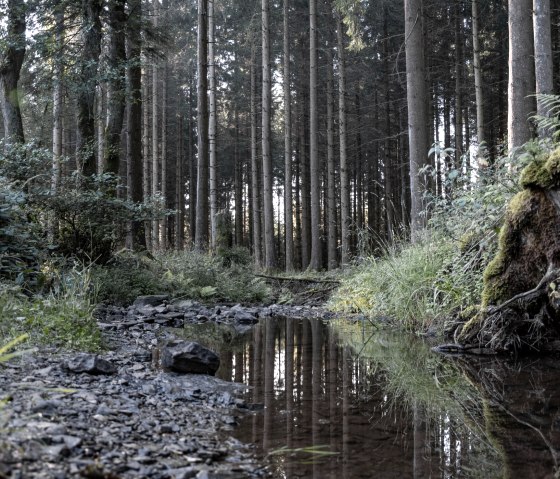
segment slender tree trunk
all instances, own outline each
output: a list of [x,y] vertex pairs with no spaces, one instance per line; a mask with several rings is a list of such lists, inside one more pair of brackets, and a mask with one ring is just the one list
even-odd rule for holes
[[462,5],[458,1],[455,5],[455,93],[455,141],[456,159],[457,167],[459,167],[464,145],[463,144],[463,101],[462,88],[463,76],[462,71],[464,62],[463,53],[463,39],[462,24],[463,20],[462,15]]
[[235,243],[238,247],[243,245],[243,163],[239,151],[239,113],[236,106],[234,115],[235,121],[235,134],[234,157],[234,187],[235,227]]
[[363,168],[362,141],[361,134],[362,124],[361,105],[359,93],[355,93],[356,124],[356,176],[355,189],[356,195],[356,227],[360,230],[364,228],[364,212],[363,189]]
[[[151,178],[152,182],[151,189],[151,193],[154,197],[160,192],[159,183],[160,172],[159,171],[159,145],[159,109],[161,100],[160,96],[159,79],[159,68],[157,58],[153,58],[152,61],[152,148]],[[159,220],[153,220],[151,225],[152,241],[152,248],[157,251],[160,247]],[[159,4],[159,0],[153,1],[153,24],[154,28],[158,28]]]
[[337,268],[337,239],[336,216],[336,179],[334,149],[334,120],[333,105],[334,101],[333,86],[333,64],[331,48],[328,45],[327,50],[327,185],[327,219],[328,241],[327,245],[328,261],[328,269],[331,270]]
[[95,112],[94,108],[95,90],[97,79],[97,67],[101,50],[101,44],[102,30],[100,17],[102,10],[102,2],[95,0],[82,0],[82,27],[84,42],[80,64],[79,82],[80,86],[77,97],[78,109],[78,119],[76,145],[79,167],[85,175],[93,175],[96,171],[96,164],[94,152],[95,134]]
[[270,149],[271,115],[271,84],[270,61],[270,43],[269,20],[269,0],[262,0],[262,70],[263,74],[262,83],[262,135],[263,181],[264,215],[265,231],[265,265],[266,269],[272,269],[276,267],[276,256],[274,240],[273,177],[272,165]]
[[187,136],[188,140],[188,154],[189,176],[189,217],[190,243],[194,245],[196,233],[196,228],[197,180],[197,160],[194,154],[193,115],[193,89],[189,87],[188,104],[187,111],[188,119],[187,126],[188,132]]
[[318,119],[317,96],[317,71],[318,67],[317,56],[317,0],[309,0],[310,56],[310,83],[309,87],[310,97],[310,143],[311,209],[311,249],[310,268],[313,270],[320,270],[322,265],[321,238],[321,229],[320,180],[321,177],[319,164],[318,145]]
[[[150,167],[151,163],[150,146],[150,104],[149,100],[150,94],[150,75],[148,75],[148,70],[145,66],[143,70],[142,95],[142,170],[142,188],[144,201],[151,197],[151,188]],[[149,222],[145,222],[144,227],[146,248],[150,251],[152,250],[151,225]],[[147,58],[144,54],[144,63],[147,63]]]
[[[177,129],[177,144],[176,167],[175,203],[175,208],[176,212],[175,217],[175,250],[181,250],[184,248],[185,214],[185,204],[184,191],[185,181],[184,168],[185,164],[184,157],[184,118],[182,113],[179,114]],[[182,102],[180,102],[180,111],[182,111]]]
[[208,109],[207,92],[208,88],[207,75],[207,59],[208,47],[207,43],[208,17],[208,0],[198,0],[198,37],[197,41],[198,61],[197,100],[198,148],[198,167],[197,190],[196,217],[195,248],[200,252],[208,249],[208,196],[209,190],[208,179],[209,169],[208,146]]
[[412,241],[418,240],[418,236],[424,225],[422,198],[424,187],[419,176],[419,170],[427,159],[428,147],[428,127],[424,54],[423,19],[422,0],[405,0],[405,28],[408,118],[411,206],[411,225]]
[[390,84],[389,59],[388,7],[385,4],[384,13],[384,32],[383,61],[385,78],[384,79],[385,103],[385,139],[383,160],[384,192],[386,237],[390,244],[393,244],[394,240],[395,213],[394,190],[394,168],[391,161],[392,155],[392,144],[391,139],[392,135],[391,120],[391,108],[392,100]]
[[477,137],[479,148],[479,156],[480,154],[480,146],[487,141],[486,140],[484,125],[484,106],[483,83],[481,61],[481,51],[479,33],[478,0],[472,0],[472,24],[473,46],[473,61],[475,85],[476,108],[477,120],[476,118],[477,132]]
[[63,81],[64,67],[63,63],[62,50],[64,43],[64,7],[60,6],[56,9],[55,16],[55,44],[56,52],[53,68],[53,148],[53,162],[51,188],[53,194],[56,194],[60,183],[61,173],[61,161],[63,145],[63,127],[62,123],[63,119]]
[[216,145],[217,118],[216,109],[216,77],[214,48],[215,36],[214,9],[215,0],[208,0],[208,64],[209,86],[209,119],[208,134],[209,156],[210,196],[210,225],[211,237],[210,241],[212,250],[216,249],[216,215],[218,212],[218,193]]
[[[535,57],[536,95],[549,94],[553,93],[553,64],[552,53],[550,0],[533,0],[533,21]],[[549,117],[550,113],[543,101],[537,96],[537,115],[544,117]],[[539,136],[550,136],[551,132],[544,129],[539,129]]]
[[7,36],[0,49],[0,103],[2,110],[5,140],[9,143],[24,143],[24,135],[20,103],[20,96],[18,90],[18,83],[26,49],[25,33],[26,29],[26,6],[23,0],[7,0],[6,28]]
[[511,152],[531,139],[531,131],[528,119],[533,111],[534,98],[530,95],[534,94],[534,69],[528,60],[534,55],[532,23],[532,0],[509,0],[509,68],[508,91],[508,150]]
[[[128,92],[127,127],[127,137],[128,193],[129,199],[136,203],[142,202],[143,194],[143,175],[142,152],[143,141],[142,134],[142,77],[140,61],[141,55],[141,35],[140,35],[142,8],[141,0],[129,0],[129,7],[127,27],[128,63],[128,77],[129,81]],[[132,222],[130,229],[130,236],[129,247],[133,249],[146,247],[143,224],[139,222]]]
[[294,250],[293,227],[293,206],[292,183],[292,156],[291,123],[292,119],[291,106],[290,71],[290,53],[289,22],[289,0],[284,0],[283,9],[283,75],[284,111],[284,158],[285,176],[284,199],[285,242],[285,268],[288,272],[294,270]]
[[350,207],[350,189],[347,154],[347,134],[346,101],[346,84],[345,49],[343,37],[343,28],[341,16],[338,14],[337,31],[339,66],[339,131],[340,153],[341,215],[341,264],[344,266],[348,264],[350,259],[350,242],[351,238],[350,225],[351,218]]
[[256,72],[257,68],[256,61],[256,48],[253,44],[251,52],[251,64],[250,68],[251,82],[250,108],[251,124],[251,170],[252,192],[253,239],[253,253],[256,266],[262,266],[263,262],[262,251],[262,229],[261,218],[260,195],[260,181],[257,140],[257,85]]
[[108,20],[109,30],[108,67],[110,73],[108,82],[107,103],[107,117],[104,154],[104,164],[107,171],[116,175],[119,173],[121,137],[125,108],[125,65],[126,61],[125,32],[126,19],[125,8],[125,0],[110,0]]

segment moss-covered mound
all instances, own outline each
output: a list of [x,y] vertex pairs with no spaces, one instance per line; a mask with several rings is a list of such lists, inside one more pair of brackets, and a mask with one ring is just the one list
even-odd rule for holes
[[556,288],[560,274],[560,148],[548,155],[537,157],[521,174],[521,185],[525,188],[510,201],[499,237],[499,250],[484,272],[484,287],[481,312],[464,325],[457,338],[459,342],[469,344],[475,343],[500,351],[543,350],[549,342],[560,339],[560,309],[558,305]]

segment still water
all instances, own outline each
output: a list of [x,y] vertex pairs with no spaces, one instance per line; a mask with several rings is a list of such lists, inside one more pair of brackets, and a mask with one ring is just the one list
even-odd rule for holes
[[218,377],[251,385],[247,398],[256,408],[234,432],[239,440],[255,444],[260,455],[268,461],[276,478],[445,478],[468,477],[555,478],[560,440],[560,362],[555,359],[512,361],[478,358],[445,358],[430,351],[429,345],[415,337],[376,331],[366,325],[345,322],[327,323],[320,320],[273,318],[262,322],[245,335],[231,328],[206,325],[193,327],[185,333],[217,351],[222,359]]

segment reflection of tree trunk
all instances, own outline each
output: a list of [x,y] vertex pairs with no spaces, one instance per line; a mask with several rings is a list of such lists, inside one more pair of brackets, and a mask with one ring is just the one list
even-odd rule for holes
[[[314,320],[311,325],[312,329],[312,413],[312,439],[314,447],[320,445],[320,427],[319,423],[320,415],[318,410],[321,399],[322,373],[322,349],[323,344],[322,337],[322,324],[319,320]],[[319,477],[316,461],[313,465],[313,477]]]
[[275,329],[276,324],[274,319],[268,318],[265,324],[265,353],[264,394],[264,415],[263,438],[263,449],[266,453],[268,450],[272,431],[274,388],[275,356]]
[[[329,334],[328,367],[328,380],[329,402],[330,434],[330,446],[331,452],[337,452],[337,443],[338,437],[336,433],[337,415],[337,387],[338,355],[336,339],[332,328],[329,328]],[[334,479],[336,476],[336,470],[330,475]]]
[[413,440],[414,446],[413,469],[413,476],[415,479],[429,477],[429,468],[426,459],[427,447],[426,440],[427,430],[423,412],[417,404],[414,404],[414,421],[413,425],[414,427]]
[[351,363],[348,349],[346,346],[343,350],[343,361],[342,365],[343,377],[342,393],[343,391],[342,414],[342,477],[346,479],[350,477],[349,473],[350,457],[350,449],[349,445],[350,437],[349,412],[350,399],[349,399],[351,384]]
[[[262,363],[261,359],[262,349],[262,339],[263,329],[261,325],[256,325],[253,330],[253,335],[254,339],[253,342],[254,346],[253,365],[252,372],[253,370],[253,377],[250,383],[253,388],[253,402],[258,403],[261,396],[262,372]],[[260,415],[253,415],[253,426],[252,443],[257,443],[259,432],[258,426]]]
[[235,353],[234,361],[235,365],[234,380],[235,382],[242,383],[244,378],[244,353],[245,352],[242,351]]
[[[286,345],[285,368],[286,400],[286,435],[287,433],[286,446],[289,448],[293,448],[294,427],[294,400],[293,393],[294,371],[294,326],[295,320],[287,318],[286,321]],[[288,461],[286,468],[286,477],[289,478],[293,476],[293,466],[292,461]]]

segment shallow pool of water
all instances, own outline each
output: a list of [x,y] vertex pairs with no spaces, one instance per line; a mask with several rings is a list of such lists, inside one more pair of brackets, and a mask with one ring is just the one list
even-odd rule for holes
[[231,328],[212,325],[192,328],[187,335],[216,350],[221,356],[220,378],[252,385],[247,398],[258,410],[246,418],[234,433],[238,439],[255,444],[260,455],[267,458],[276,477],[295,478],[374,478],[475,477],[552,478],[557,467],[560,430],[560,362],[554,359],[507,362],[481,358],[475,359],[444,358],[432,352],[427,344],[415,337],[377,332],[365,324],[333,323],[307,319],[273,318],[262,322],[245,335]]

